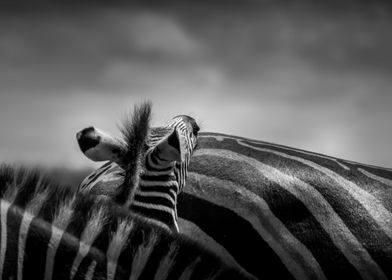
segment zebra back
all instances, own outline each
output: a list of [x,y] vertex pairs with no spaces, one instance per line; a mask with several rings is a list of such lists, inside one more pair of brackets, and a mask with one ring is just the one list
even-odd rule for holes
[[227,260],[237,264],[260,279],[270,272],[278,279],[334,279],[343,277],[349,279],[392,279],[392,170],[353,162],[269,143],[216,133],[200,133],[198,140],[198,147],[195,151],[189,167],[187,186],[178,198],[179,227],[182,232],[212,248]]
[[0,169],[0,279],[252,279],[223,262],[214,254],[194,242],[176,234],[170,234],[141,218],[136,217],[104,198],[77,193],[72,189],[54,184],[39,173],[2,165]]

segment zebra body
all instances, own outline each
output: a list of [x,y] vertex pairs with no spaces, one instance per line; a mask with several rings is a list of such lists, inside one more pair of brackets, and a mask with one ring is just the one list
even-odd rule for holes
[[[227,135],[212,133],[201,133],[199,137],[198,148],[195,152],[189,168],[187,187],[184,191],[184,197],[179,197],[179,216],[196,226],[199,231],[194,228],[187,232],[202,232],[198,238],[209,237],[211,247],[218,246],[248,271],[261,278],[268,268],[279,274],[277,278],[316,279],[333,279],[337,278],[360,279],[392,279],[392,170],[370,166],[273,144]],[[257,262],[248,255],[250,250],[258,251],[260,258]],[[214,224],[219,220],[219,228]],[[266,266],[259,268],[261,262]],[[212,218],[211,212],[217,216]]]
[[99,199],[95,196],[76,192],[71,189],[53,184],[37,173],[5,166],[0,166],[0,279],[46,279],[94,279],[98,280],[105,279],[252,279],[222,262],[218,257],[190,240],[176,234],[172,234],[142,219],[131,214],[107,199]]
[[[151,129],[146,140],[147,150],[143,159],[143,167],[138,176],[138,181],[133,198],[128,207],[132,211],[145,217],[149,217],[151,221],[178,233],[177,195],[184,188],[189,161],[197,142],[197,133],[199,129],[194,119],[187,116],[177,116],[165,127]],[[112,197],[116,195],[117,188],[111,188],[110,183],[123,174],[125,158],[111,152],[111,150],[121,150],[121,141],[100,130],[91,127],[83,130],[77,136],[79,145],[86,156],[94,160],[98,159],[102,160],[107,159],[111,160],[87,177],[81,184],[79,188],[79,192],[93,193]],[[94,143],[86,148],[84,143]]]
[[[178,197],[179,228],[181,232],[197,240],[213,250],[228,262],[244,269],[260,279],[273,274],[275,279],[392,279],[392,169],[371,166],[274,144],[228,135],[213,133],[200,133],[198,137],[198,146],[190,162],[186,188]],[[117,180],[121,181],[121,177],[115,176]]]

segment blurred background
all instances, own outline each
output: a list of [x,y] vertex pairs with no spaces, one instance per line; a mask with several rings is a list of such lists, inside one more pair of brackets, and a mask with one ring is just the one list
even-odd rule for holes
[[148,99],[153,102],[153,125],[161,125],[177,114],[186,114],[196,117],[204,131],[222,132],[276,143],[370,164],[392,167],[392,11],[387,1],[250,1],[217,1],[82,1],[22,1],[2,2],[0,11],[0,161],[37,165],[66,172],[79,172],[97,166],[84,157],[77,146],[75,135],[78,130],[93,125],[116,134],[122,117],[135,103]]

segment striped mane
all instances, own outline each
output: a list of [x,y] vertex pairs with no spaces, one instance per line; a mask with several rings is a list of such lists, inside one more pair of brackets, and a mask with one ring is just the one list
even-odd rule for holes
[[29,275],[34,275],[34,279],[70,279],[81,276],[88,279],[129,279],[130,273],[136,280],[140,276],[151,280],[157,272],[164,279],[176,279],[182,275],[186,279],[192,276],[200,279],[210,279],[211,275],[216,274],[223,279],[245,279],[241,273],[230,268],[212,253],[202,248],[194,242],[176,234],[170,234],[142,219],[134,216],[106,199],[75,192],[72,188],[59,185],[54,183],[37,171],[32,171],[25,168],[14,168],[3,164],[0,168],[0,193],[1,213],[0,279],[29,279]]
[[132,201],[137,187],[139,183],[139,177],[142,167],[147,145],[147,139],[150,127],[149,125],[151,112],[151,102],[146,102],[139,106],[135,106],[134,109],[133,114],[124,121],[121,130],[125,144],[125,151],[122,164],[125,170],[125,174],[124,181],[116,191],[114,199],[117,203],[123,205],[124,203]]

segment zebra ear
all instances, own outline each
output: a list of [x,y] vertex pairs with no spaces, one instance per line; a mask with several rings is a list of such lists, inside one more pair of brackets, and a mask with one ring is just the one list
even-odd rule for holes
[[172,133],[171,133],[166,137],[159,143],[157,145],[154,149],[153,153],[161,160],[171,162],[175,161],[180,162],[183,160],[183,153],[182,151],[180,137],[177,130],[175,128]]
[[121,160],[124,154],[124,148],[120,141],[115,138],[108,133],[93,127],[89,127],[84,129],[77,133],[76,137],[80,148],[86,157],[94,161],[112,161],[117,163],[121,162]]

